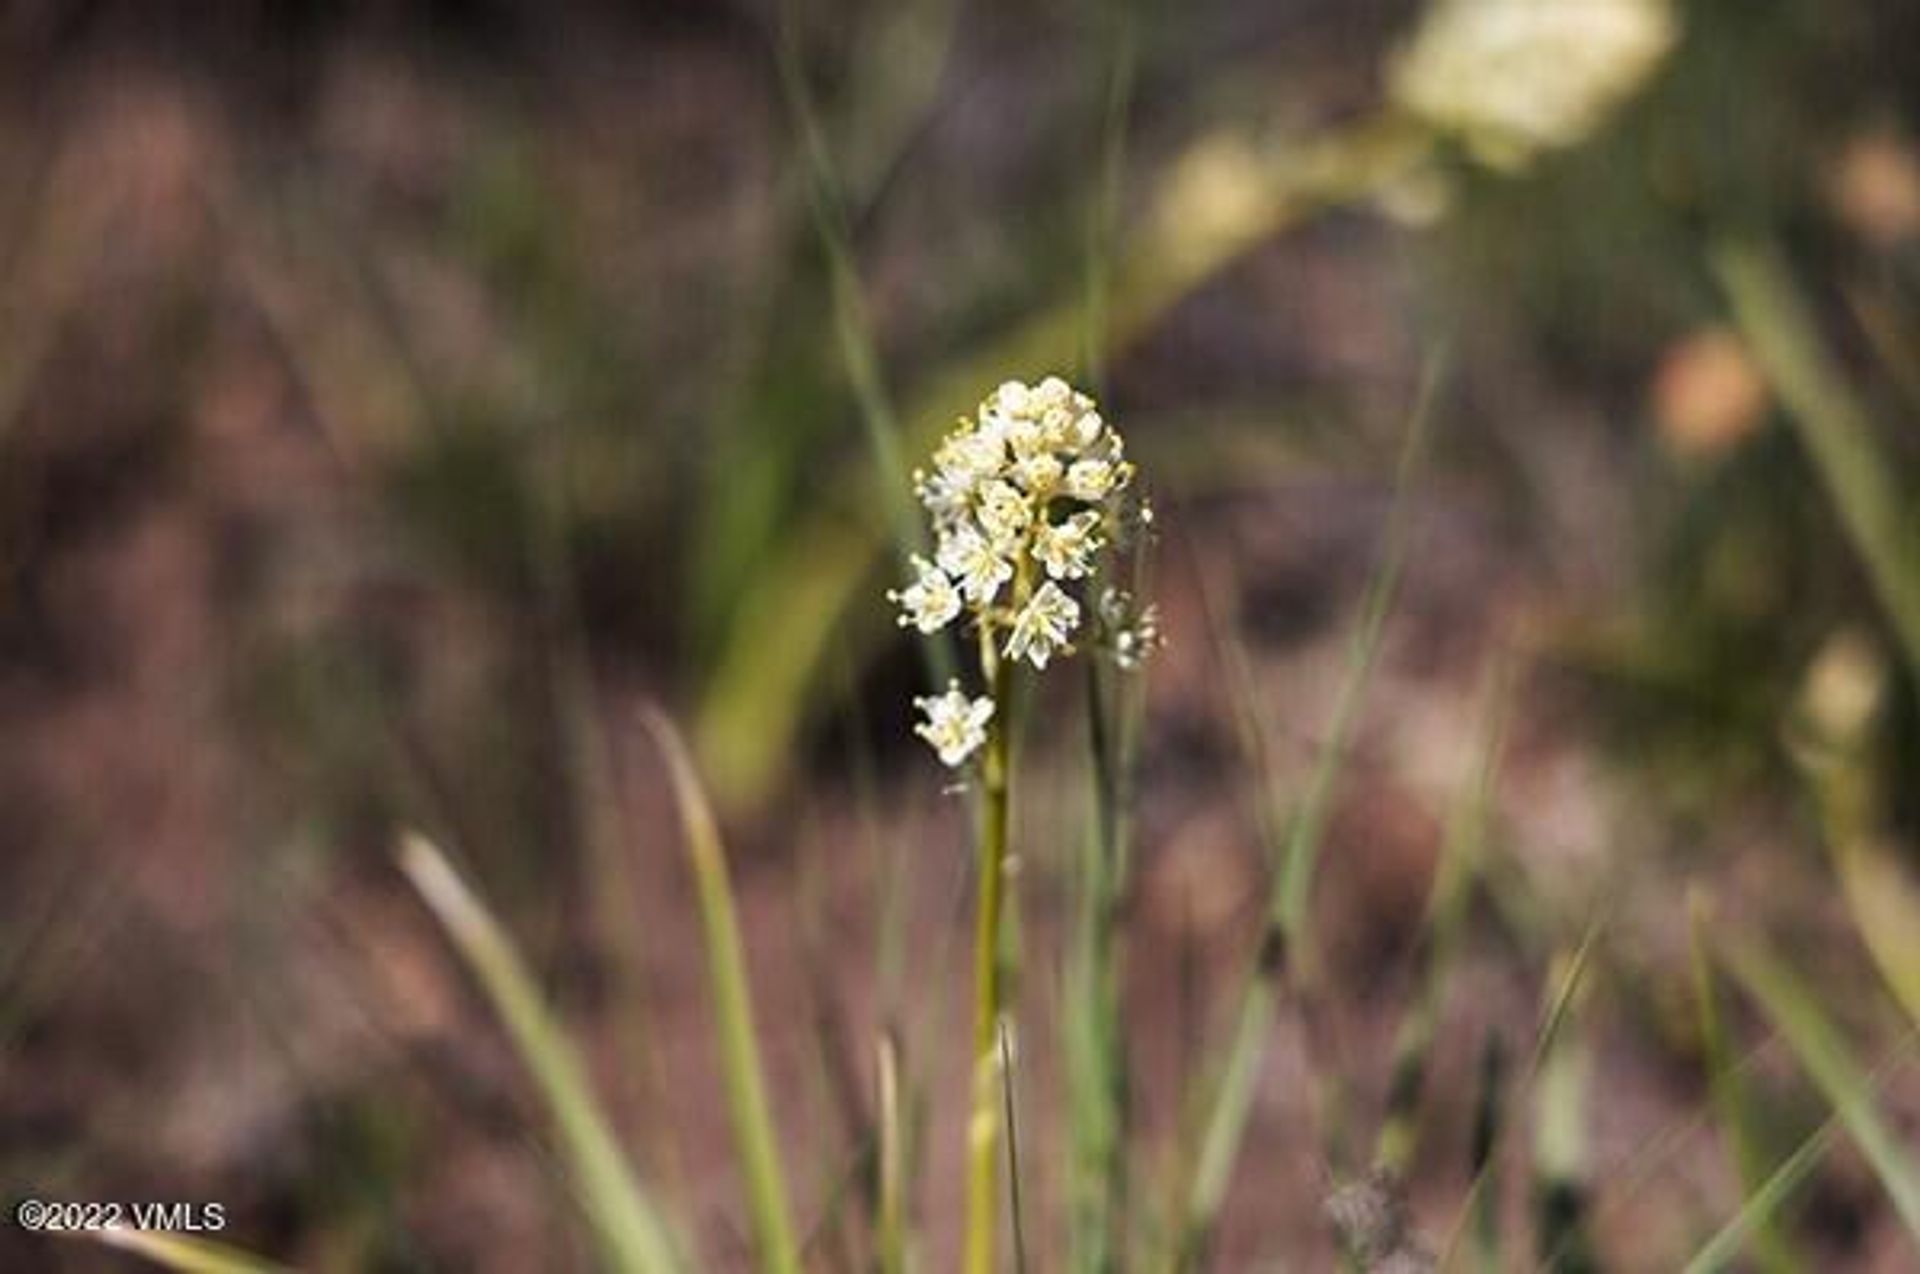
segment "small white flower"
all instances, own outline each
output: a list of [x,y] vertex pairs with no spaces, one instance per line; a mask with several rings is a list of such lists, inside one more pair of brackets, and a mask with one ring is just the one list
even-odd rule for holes
[[968,602],[976,606],[985,606],[991,603],[1002,584],[1012,576],[1013,568],[992,543],[970,524],[960,524],[941,537],[937,551],[937,557],[941,568],[959,582]]
[[889,599],[901,606],[900,626],[913,626],[924,634],[933,634],[957,616],[961,608],[961,595],[947,575],[920,556],[915,555],[910,559],[917,577],[907,589],[888,593]]
[[1103,418],[1097,410],[1088,409],[1081,412],[1072,423],[1070,436],[1071,448],[1077,452],[1082,452],[1093,446],[1100,438],[1104,425]]
[[959,767],[986,741],[986,725],[995,712],[992,699],[984,697],[971,699],[961,691],[957,681],[952,681],[944,695],[919,697],[915,701],[916,707],[925,714],[926,720],[915,727],[915,732],[935,749],[943,763],[950,767]]
[[1033,510],[1029,500],[1012,484],[1003,480],[993,480],[980,489],[977,516],[980,524],[991,541],[1000,545],[1008,545],[1018,540],[1032,522]]
[[1006,426],[1006,441],[1017,461],[1029,460],[1045,453],[1048,448],[1049,441],[1040,421],[1031,416],[1020,416],[1009,419]]
[[982,426],[954,434],[943,443],[935,455],[935,463],[952,483],[970,488],[998,474],[1006,463],[1005,441],[1001,430]]
[[1054,450],[1070,449],[1073,444],[1073,427],[1075,415],[1068,407],[1057,405],[1048,408],[1039,418],[1039,428],[1048,448]]
[[1058,376],[1049,375],[1034,388],[1031,394],[1034,408],[1041,412],[1072,405],[1075,396],[1070,386]]
[[987,400],[998,413],[1009,416],[1022,416],[1028,413],[1031,396],[1031,392],[1024,383],[1017,381],[1009,381],[1001,384]]
[[969,512],[973,484],[971,479],[957,477],[945,470],[938,470],[931,474],[916,470],[913,476],[915,494],[930,514],[936,528],[945,527],[962,518]]
[[1149,604],[1135,618],[1131,626],[1120,629],[1115,635],[1113,645],[1115,661],[1122,670],[1135,671],[1162,643],[1160,624],[1157,606]]
[[1067,470],[1065,490],[1074,498],[1093,503],[1103,500],[1115,489],[1117,472],[1115,464],[1103,459],[1087,459],[1074,462]]
[[1054,582],[1048,581],[1036,592],[1015,619],[1004,652],[1006,657],[1014,659],[1027,658],[1035,668],[1043,671],[1053,654],[1066,648],[1067,640],[1080,621],[1080,606]]
[[1058,525],[1043,523],[1036,529],[1033,550],[1034,556],[1045,568],[1049,576],[1055,580],[1081,579],[1090,572],[1092,556],[1103,544],[1096,531],[1100,520],[1098,513],[1084,511],[1073,515]]
[[1016,479],[1029,494],[1040,496],[1050,493],[1059,485],[1065,473],[1065,468],[1057,457],[1049,452],[1041,452],[1018,462],[1014,469]]

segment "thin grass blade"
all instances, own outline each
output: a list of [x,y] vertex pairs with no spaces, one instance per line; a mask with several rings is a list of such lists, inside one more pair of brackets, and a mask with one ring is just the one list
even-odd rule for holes
[[[1831,1118],[1796,1148],[1773,1172],[1749,1191],[1741,1208],[1688,1263],[1683,1274],[1711,1274],[1732,1267],[1749,1243],[1764,1253],[1764,1232],[1774,1227],[1779,1209],[1817,1169],[1839,1132],[1839,1122]],[[1789,1264],[1779,1268],[1800,1269],[1807,1267]]]
[[1874,1099],[1869,1081],[1842,1034],[1820,1007],[1815,995],[1788,966],[1756,940],[1732,940],[1722,943],[1718,955],[1786,1041],[1798,1061],[1835,1110],[1837,1116],[1880,1179],[1901,1218],[1916,1238],[1920,1238],[1920,1171]]
[[1548,1018],[1552,1030],[1544,1033],[1538,1056],[1534,1094],[1534,1202],[1542,1265],[1557,1271],[1598,1271],[1601,1267],[1593,1247],[1589,1221],[1588,1159],[1590,1154],[1588,1116],[1592,1066],[1591,1048],[1580,1026],[1576,1009],[1583,953],[1573,953],[1558,961],[1565,969]]
[[1503,660],[1491,679],[1472,771],[1454,803],[1430,894],[1420,947],[1424,960],[1414,997],[1396,1033],[1386,1109],[1375,1150],[1375,1164],[1397,1177],[1407,1170],[1417,1144],[1419,1108],[1447,986],[1462,939],[1484,841],[1501,754],[1511,682],[1511,667]]
[[1904,649],[1910,667],[1920,681],[1920,525],[1911,520],[1911,499],[1865,405],[1836,365],[1777,246],[1762,239],[1726,239],[1714,245],[1711,260],[1736,323],[1787,406],[1800,437]]
[[1387,619],[1396,598],[1406,555],[1414,478],[1425,456],[1432,413],[1444,372],[1445,354],[1439,351],[1428,359],[1397,466],[1380,558],[1362,603],[1359,626],[1349,651],[1347,669],[1322,751],[1291,828],[1277,881],[1276,912],[1280,927],[1290,944],[1300,946],[1306,938],[1306,909],[1336,779],[1343,768],[1351,738],[1377,661]]
[[1027,1274],[1028,1266],[1024,1197],[1022,1186],[1020,1134],[1016,1097],[1016,1084],[1013,1047],[1007,1022],[1003,1017],[998,1024],[998,1045],[1004,1118],[1007,1130],[1007,1159],[1010,1227],[1014,1253],[1016,1274]]
[[449,936],[503,1022],[554,1121],[583,1206],[611,1268],[643,1274],[666,1274],[681,1267],[666,1225],[636,1179],[611,1134],[611,1124],[593,1094],[579,1058],[545,1004],[523,962],[497,922],[433,843],[416,833],[402,838],[400,866]]
[[901,1095],[898,1042],[890,1035],[882,1035],[877,1047],[879,1160],[878,1179],[877,1265],[882,1274],[903,1274],[907,1267],[906,1176],[906,1153]]
[[[1349,647],[1346,673],[1324,744],[1276,865],[1265,936],[1242,989],[1223,1063],[1199,1125],[1202,1131],[1183,1194],[1172,1262],[1176,1269],[1192,1269],[1200,1262],[1219,1212],[1246,1128],[1254,1085],[1275,1015],[1275,997],[1302,943],[1308,893],[1336,779],[1346,760],[1348,745],[1376,661],[1387,616],[1396,595],[1405,551],[1412,479],[1425,450],[1429,422],[1445,362],[1438,353],[1429,360],[1398,463],[1381,556],[1369,582],[1358,627]],[[1247,707],[1256,756],[1264,756],[1269,736],[1250,692],[1236,695]],[[1263,810],[1274,804],[1263,792]]]
[[1466,1210],[1472,1227],[1479,1268],[1493,1274],[1503,1269],[1501,1216],[1502,1180],[1498,1154],[1507,1096],[1505,1044],[1498,1034],[1490,1034],[1482,1048],[1470,1160],[1472,1185]]
[[1859,632],[1843,630],[1824,642],[1804,680],[1790,737],[1794,757],[1820,811],[1824,838],[1857,932],[1894,995],[1916,1025],[1920,1025],[1920,883],[1900,852],[1892,795],[1893,751],[1885,728],[1891,678],[1887,659],[1874,641]]
[[114,1228],[78,1233],[78,1237],[141,1257],[152,1263],[182,1274],[285,1274],[288,1268],[229,1245],[183,1235],[136,1229]]
[[1751,1239],[1752,1249],[1760,1267],[1778,1274],[1802,1268],[1775,1217],[1778,1200],[1755,1208],[1762,1191],[1775,1184],[1779,1169],[1769,1171],[1753,1107],[1722,1018],[1707,936],[1707,904],[1704,896],[1696,893],[1690,901],[1693,971],[1703,1049],[1708,1070],[1711,1101],[1715,1115],[1731,1147],[1744,1198],[1741,1216],[1750,1218],[1740,1232]]
[[799,1274],[800,1259],[789,1214],[786,1181],[766,1091],[744,952],[724,851],[715,820],[686,749],[670,720],[658,711],[648,711],[647,722],[667,762],[695,880],[728,1099],[761,1267],[771,1274]]

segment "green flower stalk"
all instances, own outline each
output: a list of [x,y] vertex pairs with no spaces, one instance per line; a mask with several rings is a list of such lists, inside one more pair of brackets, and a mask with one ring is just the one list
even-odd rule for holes
[[1004,1113],[1001,1098],[1000,1039],[1005,973],[999,951],[1007,888],[1012,741],[1010,704],[1022,661],[1036,673],[1082,648],[1109,657],[1121,668],[1136,668],[1157,643],[1157,617],[1107,580],[1120,578],[1114,563],[1134,547],[1151,521],[1151,508],[1132,494],[1134,467],[1125,457],[1123,440],[1086,396],[1055,376],[1032,386],[1013,380],[1000,386],[935,448],[932,468],[914,473],[915,493],[929,516],[935,540],[934,558],[912,557],[913,581],[888,596],[901,608],[900,623],[931,637],[956,622],[972,628],[981,694],[970,693],[956,677],[943,692],[915,700],[923,719],[915,728],[946,766],[976,775],[980,798],[976,851],[978,890],[975,942],[971,1114],[967,1127],[967,1215],[965,1271],[986,1274],[995,1267]]

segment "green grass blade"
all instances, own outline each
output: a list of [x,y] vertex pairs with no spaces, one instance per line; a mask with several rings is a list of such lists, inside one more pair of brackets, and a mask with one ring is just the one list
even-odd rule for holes
[[1893,845],[1881,838],[1865,835],[1832,844],[1832,852],[1843,893],[1858,933],[1894,995],[1913,1023],[1920,1026],[1920,885]]
[[[1538,1100],[1539,1086],[1544,1082],[1548,1062],[1572,1014],[1572,1008],[1582,988],[1604,926],[1605,912],[1596,912],[1571,955],[1560,961],[1561,971],[1533,1041],[1530,1058],[1516,1085],[1507,1085],[1504,1054],[1497,1042],[1489,1042],[1494,1054],[1482,1058],[1489,1071],[1485,1078],[1485,1093],[1505,1092],[1513,1100],[1524,1094]],[[1489,1225],[1496,1219],[1483,1209],[1497,1207],[1500,1143],[1509,1125],[1498,1108],[1485,1111],[1475,1148],[1475,1176],[1467,1191],[1467,1200],[1440,1249],[1439,1269],[1452,1269],[1456,1252],[1470,1225]]]
[[1108,18],[1110,30],[1101,116],[1100,158],[1087,220],[1086,266],[1080,365],[1086,381],[1099,395],[1106,391],[1107,337],[1127,140],[1127,119],[1137,63],[1137,22],[1130,3],[1123,2],[1110,7]]
[[1596,913],[1584,932],[1580,943],[1566,961],[1553,997],[1548,1003],[1529,1064],[1529,1078],[1542,1068],[1561,1031],[1569,1019],[1573,1005],[1582,988],[1603,928],[1604,918],[1602,913]]
[[1890,678],[1887,658],[1869,638],[1844,630],[1823,645],[1804,681],[1791,736],[1793,755],[1820,811],[1823,835],[1856,930],[1895,997],[1915,1024],[1920,1026],[1920,882],[1903,860],[1893,824],[1889,753],[1884,734]]
[[1010,1227],[1017,1274],[1027,1274],[1028,1264],[1020,1134],[1016,1096],[1016,1079],[1014,1067],[1014,1054],[1007,1022],[1003,1017],[998,1024],[998,1045],[1004,1119],[1007,1131],[1006,1137]]
[[1785,1040],[1813,1082],[1833,1106],[1840,1121],[1881,1180],[1899,1215],[1916,1238],[1920,1238],[1920,1171],[1874,1100],[1869,1082],[1844,1037],[1819,1006],[1814,994],[1788,966],[1756,941],[1728,941],[1719,949],[1722,960]]
[[284,1274],[287,1268],[228,1245],[183,1235],[123,1228],[81,1232],[78,1237],[139,1256],[152,1263],[182,1274]]
[[[815,521],[783,540],[805,563],[790,574],[766,573],[740,602],[736,630],[755,637],[722,651],[695,734],[698,756],[724,809],[760,798],[799,729],[812,679],[832,647],[836,627],[873,570],[873,547],[864,534],[837,518]],[[767,634],[781,634],[777,654],[769,650]]]
[[1577,952],[1556,962],[1565,966],[1537,1056],[1534,1096],[1534,1199],[1542,1265],[1557,1271],[1598,1271],[1600,1266],[1591,1238],[1588,1179],[1589,1139],[1588,1121],[1592,1055],[1576,1012],[1584,955]]
[[1728,239],[1714,245],[1711,262],[1727,297],[1732,316],[1776,388],[1905,651],[1916,679],[1920,679],[1920,525],[1911,520],[1911,501],[1865,407],[1831,357],[1778,249],[1764,240]]
[[877,1048],[876,1066],[878,1081],[877,1119],[879,1144],[876,1261],[880,1274],[903,1274],[907,1268],[906,1177],[906,1153],[898,1043],[890,1034],[881,1036]]
[[896,414],[882,376],[836,177],[807,84],[791,6],[783,5],[777,57],[781,88],[795,130],[808,179],[809,205],[819,240],[827,258],[835,332],[876,467],[881,505],[887,512],[898,551],[904,554],[918,547],[923,537],[910,493],[909,470],[902,457]]
[[[1090,780],[1091,827],[1083,839],[1075,877],[1073,926],[1062,991],[1062,1029],[1070,1154],[1067,1166],[1071,1268],[1092,1274],[1117,1269],[1128,1240],[1130,1084],[1122,990],[1123,910],[1128,893],[1132,842],[1132,782],[1144,697],[1143,677],[1087,661],[1084,676]],[[1136,564],[1134,596],[1146,596],[1144,564]]]
[[[1712,1274],[1732,1266],[1749,1242],[1764,1254],[1766,1233],[1773,1228],[1778,1210],[1817,1169],[1840,1129],[1837,1120],[1828,1120],[1799,1146],[1765,1179],[1749,1190],[1742,1207],[1688,1263],[1683,1274]],[[1778,1268],[1799,1269],[1806,1267],[1789,1263]],[[1762,1256],[1772,1269],[1771,1258]]]
[[1275,1014],[1275,997],[1280,970],[1262,968],[1256,993],[1244,999],[1227,1052],[1227,1063],[1217,1082],[1183,1203],[1183,1214],[1175,1239],[1174,1269],[1183,1271],[1200,1268],[1230,1180],[1251,1108],[1254,1085]]
[[[796,130],[808,176],[809,208],[828,266],[835,332],[873,462],[878,506],[886,511],[896,558],[904,565],[908,555],[924,549],[926,538],[920,511],[912,495],[911,468],[903,456],[897,412],[885,382],[855,258],[839,184],[807,85],[790,5],[784,5],[777,53],[781,87]],[[920,642],[927,660],[930,684],[943,684],[951,674],[954,659],[945,639],[935,638]]]
[[[1200,1140],[1181,1204],[1172,1261],[1176,1269],[1193,1269],[1200,1261],[1219,1212],[1246,1127],[1256,1075],[1265,1052],[1281,983],[1302,945],[1306,903],[1334,783],[1344,763],[1350,737],[1374,667],[1404,560],[1412,478],[1424,453],[1429,421],[1441,378],[1443,358],[1437,354],[1429,360],[1398,463],[1381,557],[1370,579],[1330,727],[1286,841],[1275,874],[1266,931],[1242,991],[1225,1057],[1201,1122]],[[1254,707],[1257,696],[1243,694],[1236,697],[1248,706],[1256,755],[1264,755],[1269,732]]]
[[1720,1012],[1718,992],[1706,934],[1707,903],[1698,893],[1690,900],[1693,971],[1703,1049],[1708,1072],[1712,1109],[1729,1142],[1744,1196],[1742,1217],[1751,1216],[1739,1233],[1751,1236],[1753,1251],[1762,1270],[1783,1272],[1801,1269],[1783,1231],[1773,1218],[1779,1199],[1756,1208],[1755,1203],[1779,1174],[1768,1170],[1752,1104]]
[[1431,417],[1443,375],[1446,355],[1437,352],[1428,359],[1397,466],[1380,558],[1363,599],[1359,626],[1349,650],[1347,669],[1317,763],[1292,824],[1279,871],[1274,911],[1281,931],[1290,945],[1299,947],[1306,941],[1307,905],[1335,782],[1341,772],[1384,636],[1385,622],[1397,595],[1407,548],[1413,479],[1426,452]]
[[[1082,852],[1064,1008],[1068,1130],[1069,1268],[1087,1274],[1109,1274],[1119,1268],[1126,1245],[1127,1131],[1130,1118],[1129,1073],[1120,984],[1122,935],[1119,912],[1125,894],[1130,834],[1129,783],[1140,700],[1137,677],[1103,668],[1099,661],[1088,660],[1084,677],[1093,825]],[[1130,3],[1120,3],[1108,11],[1099,156],[1088,213],[1080,368],[1083,383],[1101,397],[1106,391],[1106,339],[1127,137],[1127,116],[1137,56],[1136,20]],[[1145,573],[1144,556],[1135,560],[1135,576]],[[1149,595],[1135,578],[1135,596]]]
[[801,1265],[788,1210],[785,1175],[765,1087],[745,958],[722,842],[712,812],[679,734],[664,714],[649,710],[646,720],[668,764],[695,880],[728,1099],[762,1269],[772,1274],[798,1274]]
[[[1838,1115],[1830,1115],[1751,1192],[1740,1210],[1714,1234],[1685,1267],[1685,1274],[1707,1274],[1732,1266],[1755,1231],[1769,1223],[1774,1215],[1815,1172],[1843,1128]],[[1911,1033],[1877,1066],[1868,1083],[1877,1087],[1909,1060],[1912,1048],[1920,1037]]]
[[[804,171],[811,221],[826,261],[834,334],[872,463],[862,488],[831,490],[808,506],[799,530],[770,547],[767,564],[746,581],[691,733],[710,787],[725,807],[757,802],[778,773],[810,700],[810,692],[851,602],[874,574],[883,545],[896,563],[925,548],[926,535],[912,489],[897,410],[886,384],[862,289],[840,182],[808,87],[791,6],[783,3],[776,49],[780,84]],[[918,641],[930,685],[945,685],[957,666],[947,636],[938,634]],[[782,633],[781,657],[770,659],[763,636],[770,631]],[[977,381],[955,413],[972,409],[982,387],[998,381]]]
[[1479,1268],[1494,1274],[1503,1269],[1501,1215],[1502,1179],[1499,1151],[1507,1095],[1505,1046],[1497,1034],[1488,1035],[1481,1052],[1470,1158],[1470,1189],[1465,1211],[1473,1233]]
[[666,1226],[643,1191],[612,1136],[610,1123],[593,1095],[580,1060],[542,1000],[532,978],[499,924],[430,841],[411,832],[402,839],[400,865],[454,944],[502,1020],[555,1123],[566,1160],[610,1268],[642,1274],[662,1274],[680,1268]]
[[1454,803],[1432,885],[1419,949],[1424,958],[1413,1000],[1397,1029],[1385,1112],[1375,1151],[1375,1164],[1397,1177],[1407,1170],[1417,1144],[1419,1108],[1447,986],[1462,939],[1484,841],[1504,737],[1512,667],[1503,659],[1492,678],[1472,772]]

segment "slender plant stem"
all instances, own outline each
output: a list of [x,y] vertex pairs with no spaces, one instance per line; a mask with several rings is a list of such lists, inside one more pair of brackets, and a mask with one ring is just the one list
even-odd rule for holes
[[881,1037],[877,1052],[879,1083],[879,1198],[877,1236],[877,1266],[881,1274],[904,1274],[907,1267],[904,1188],[905,1174],[898,1042],[890,1032]]
[[1007,1156],[1011,1227],[1015,1259],[1015,1274],[1027,1274],[1028,1264],[1026,1250],[1020,1167],[1020,1137],[1015,1090],[1015,1075],[1011,1041],[1004,1018],[999,1024],[998,1043],[1003,1102],[1007,1133]]
[[995,1267],[1002,1098],[998,1076],[1002,981],[1000,945],[1008,840],[1011,725],[1008,698],[1010,663],[1001,659],[989,633],[982,631],[981,656],[995,710],[985,746],[982,774],[983,800],[977,835],[979,891],[975,940],[972,1105],[968,1127],[967,1224],[964,1267],[968,1274],[990,1274]]

